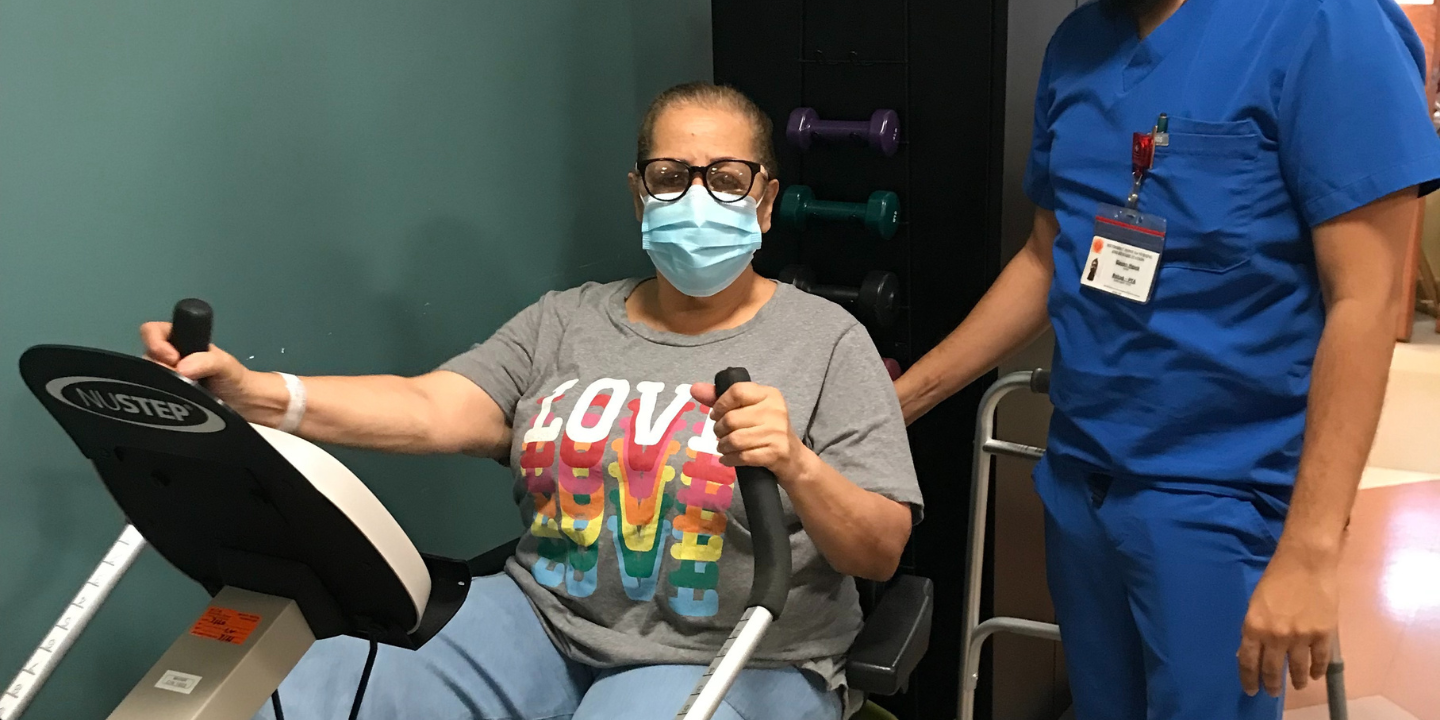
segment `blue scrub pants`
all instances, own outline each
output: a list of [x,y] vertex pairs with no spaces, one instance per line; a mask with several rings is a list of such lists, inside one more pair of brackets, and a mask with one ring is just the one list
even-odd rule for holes
[[1047,573],[1061,634],[1077,720],[1278,720],[1284,703],[1262,692],[1248,698],[1241,688],[1236,657],[1249,598],[1274,551],[1284,518],[1246,490],[1198,485],[1161,485],[1060,468],[1048,458],[1036,468],[1036,486],[1045,507]]
[[[416,652],[381,645],[359,716],[364,720],[610,720],[672,720],[706,668],[688,665],[659,665],[599,670],[569,660],[552,646],[530,604],[513,580],[504,574],[476,579],[463,607],[439,634]],[[368,651],[368,643],[348,636],[318,641],[279,688],[285,720],[330,720],[347,718]],[[774,718],[805,720],[840,720],[841,699],[814,675],[789,668],[744,670],[714,717],[718,720],[766,720]],[[268,701],[255,720],[275,720]]]

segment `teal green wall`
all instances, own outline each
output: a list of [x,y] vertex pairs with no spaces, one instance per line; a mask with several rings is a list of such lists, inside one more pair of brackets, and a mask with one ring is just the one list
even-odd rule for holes
[[[135,351],[139,322],[163,317],[181,296],[204,296],[217,308],[216,341],[256,368],[309,373],[422,372],[480,339],[546,290],[646,270],[625,185],[639,114],[652,95],[672,83],[709,77],[709,3],[695,0],[394,2],[0,0],[0,682],[6,684],[119,533],[123,521],[87,463],[21,383],[14,364],[25,347],[47,341]],[[147,550],[52,679],[26,718],[102,719],[204,606],[204,593]],[[402,458],[343,452],[424,551],[467,557],[515,534],[519,527],[502,469],[478,460]]]

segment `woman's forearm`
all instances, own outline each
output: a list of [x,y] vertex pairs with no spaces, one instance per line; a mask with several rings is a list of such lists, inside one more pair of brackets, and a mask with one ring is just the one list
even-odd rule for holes
[[[464,452],[498,458],[508,448],[509,432],[500,409],[483,391],[468,380],[452,373],[435,373],[415,378],[393,376],[303,377],[307,406],[297,434],[312,441],[401,453]],[[290,397],[283,379],[275,373],[250,372],[245,379],[243,399],[235,403],[236,409],[249,421],[275,428],[282,422]]]
[[888,580],[897,569],[912,527],[912,516],[908,506],[856,486],[811,451],[806,450],[795,470],[780,480],[807,533],[827,560],[839,573],[879,581]]

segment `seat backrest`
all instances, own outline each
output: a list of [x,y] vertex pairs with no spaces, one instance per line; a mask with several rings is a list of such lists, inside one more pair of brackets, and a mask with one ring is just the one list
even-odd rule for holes
[[886,583],[860,578],[854,578],[862,611],[863,617],[869,617],[878,602],[886,587]]

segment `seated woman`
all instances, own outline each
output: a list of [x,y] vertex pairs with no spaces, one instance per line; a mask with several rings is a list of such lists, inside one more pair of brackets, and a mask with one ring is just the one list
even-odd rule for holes
[[[734,485],[736,465],[764,466],[776,474],[784,495],[794,565],[788,604],[715,717],[835,720],[842,715],[845,654],[862,623],[852,576],[882,580],[892,576],[922,505],[893,384],[864,328],[836,305],[758,276],[749,263],[769,225],[776,187],[769,120],[752,102],[733,89],[693,83],[665,91],[651,106],[640,129],[638,162],[629,179],[644,241],[658,276],[549,292],[475,347],[423,377],[291,377],[252,371],[218,347],[180,360],[164,322],[142,327],[149,357],[199,380],[252,422],[289,429],[313,441],[411,453],[467,453],[509,461],[526,533],[503,575],[476,580],[464,606],[439,635],[416,653],[382,646],[363,703],[361,717],[507,720],[673,718],[745,608],[753,569],[746,520]],[[317,643],[280,687],[287,720],[345,718],[368,652],[368,643],[343,636]],[[719,399],[707,379],[728,366],[746,366],[755,382],[738,384]]]

